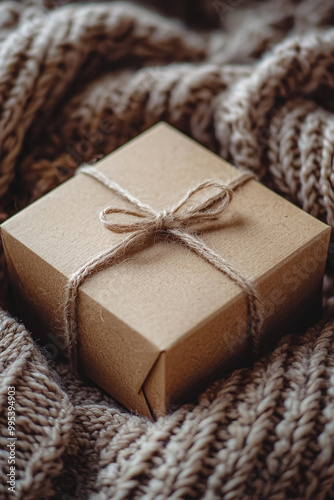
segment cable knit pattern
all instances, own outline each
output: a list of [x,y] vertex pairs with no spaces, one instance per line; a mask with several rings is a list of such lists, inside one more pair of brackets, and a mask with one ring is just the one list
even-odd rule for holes
[[[79,164],[96,161],[160,120],[165,120],[240,167],[252,169],[263,182],[305,210],[334,227],[334,99],[334,2],[313,0],[223,1],[202,0],[162,2],[143,0],[143,6],[121,2],[81,3],[62,0],[1,1],[0,7],[0,217],[2,221],[72,176]],[[141,499],[152,500],[200,498],[206,499],[323,500],[334,498],[334,299],[333,248],[331,243],[323,296],[325,319],[302,334],[286,335],[272,352],[249,367],[224,376],[195,401],[154,422],[127,412],[89,381],[76,378],[58,356],[52,362],[22,324],[4,310],[0,311],[0,429],[7,428],[7,386],[16,387],[16,499]],[[8,455],[6,430],[0,436],[0,497],[13,498],[7,490]],[[11,310],[4,259],[1,251],[0,279],[2,303]],[[174,16],[171,20],[153,12],[153,8]],[[175,16],[183,16],[183,25]]]

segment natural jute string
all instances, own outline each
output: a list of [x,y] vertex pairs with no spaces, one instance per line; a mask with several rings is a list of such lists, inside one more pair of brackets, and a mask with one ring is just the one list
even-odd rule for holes
[[[65,336],[65,345],[66,351],[73,368],[77,370],[77,348],[78,332],[77,319],[78,291],[80,286],[89,278],[113,265],[121,256],[125,258],[128,252],[142,248],[143,243],[149,240],[156,241],[158,237],[165,239],[171,238],[181,243],[201,257],[216,269],[224,274],[244,292],[247,302],[248,322],[247,333],[253,352],[257,352],[259,345],[261,325],[261,320],[257,304],[258,300],[255,286],[250,279],[211,249],[207,247],[204,243],[194,232],[200,226],[206,229],[210,223],[217,221],[232,200],[234,190],[254,178],[254,174],[247,172],[242,173],[239,177],[226,184],[219,180],[207,180],[198,184],[195,188],[191,189],[178,203],[169,209],[158,212],[148,205],[141,202],[120,186],[106,177],[101,171],[91,166],[80,167],[79,172],[94,178],[133,206],[134,210],[110,207],[105,208],[100,214],[100,220],[104,227],[116,233],[130,233],[123,241],[104,251],[90,260],[77,271],[70,276],[66,288],[64,314]],[[108,220],[108,216],[113,214],[122,214],[140,219],[126,223]],[[194,201],[194,194],[204,192],[206,196],[204,201]],[[192,206],[186,207],[189,201],[193,201]]]

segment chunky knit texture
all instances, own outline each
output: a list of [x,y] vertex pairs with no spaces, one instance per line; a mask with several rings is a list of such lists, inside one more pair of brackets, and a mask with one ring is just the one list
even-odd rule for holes
[[[54,0],[22,2],[6,1],[0,3],[0,208],[1,221],[72,176],[79,164],[99,159],[162,118],[237,165],[253,170],[261,180],[307,211],[334,227],[334,69],[334,8],[332,0],[269,0],[265,2],[197,0],[170,2],[168,9],[194,24],[194,11],[203,30],[195,30],[141,7],[119,2],[83,4]],[[195,401],[154,422],[128,413],[90,382],[76,378],[58,356],[51,363],[23,325],[4,310],[0,311],[0,430],[7,428],[7,386],[16,386],[16,499],[177,499],[186,498],[223,499],[334,499],[334,386],[333,253],[331,244],[323,297],[325,319],[304,333],[288,332],[274,351],[252,366],[223,377]],[[7,489],[7,433],[0,432],[0,497],[11,498]],[[8,282],[2,255],[0,283],[3,303],[10,309]],[[146,7],[160,3],[147,0]]]

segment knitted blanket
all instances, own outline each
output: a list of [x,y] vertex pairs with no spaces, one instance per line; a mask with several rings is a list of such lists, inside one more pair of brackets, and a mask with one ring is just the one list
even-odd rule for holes
[[[252,170],[268,185],[308,212],[334,226],[334,30],[334,3],[326,0],[274,0],[251,2],[244,0],[145,1],[142,6],[121,2],[81,3],[51,0],[26,2],[8,1],[0,2],[0,219],[4,220],[70,177],[81,163],[97,160],[162,119],[168,122],[235,164]],[[154,422],[126,411],[91,383],[74,377],[58,356],[49,359],[55,343],[43,348],[13,315],[3,255],[1,259],[0,362],[0,497],[26,499],[183,499],[327,499],[334,498],[334,322],[331,316],[334,292],[331,244],[323,295],[324,319],[304,332],[287,332],[275,350],[249,367],[225,375],[195,401]],[[8,446],[8,404],[15,409],[15,492],[9,490],[11,450]],[[14,387],[14,400],[9,398],[8,387]]]

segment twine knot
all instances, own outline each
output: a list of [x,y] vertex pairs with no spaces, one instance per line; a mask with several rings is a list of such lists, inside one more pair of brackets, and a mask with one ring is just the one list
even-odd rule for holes
[[164,210],[156,217],[155,222],[156,226],[155,227],[156,232],[166,232],[170,229],[175,225],[175,220],[173,214],[169,213],[168,211]]

